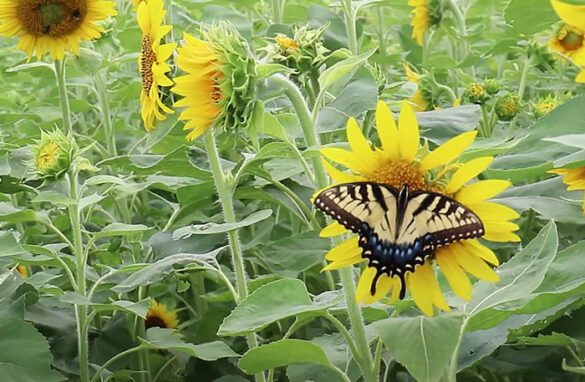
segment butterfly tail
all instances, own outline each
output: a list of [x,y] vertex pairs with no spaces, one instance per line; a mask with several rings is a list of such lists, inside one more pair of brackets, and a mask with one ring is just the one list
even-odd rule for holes
[[[376,285],[378,280],[381,275],[385,273],[385,272],[378,269],[372,281],[370,292],[371,296],[374,296],[376,293]],[[404,274],[400,274],[399,276],[401,284],[399,297],[401,300],[404,299],[406,291],[406,285],[404,277]]]

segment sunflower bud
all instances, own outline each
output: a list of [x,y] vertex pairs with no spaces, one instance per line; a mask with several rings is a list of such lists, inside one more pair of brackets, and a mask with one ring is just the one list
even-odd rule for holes
[[74,153],[76,149],[75,143],[70,136],[65,136],[59,129],[52,132],[41,132],[41,139],[37,141],[32,147],[33,160],[28,163],[28,168],[40,178],[58,177],[68,171],[72,164]]
[[187,136],[187,140],[193,140],[210,128],[214,124],[229,131],[234,131],[239,128],[245,128],[249,125],[254,107],[257,72],[256,62],[247,43],[231,24],[221,22],[202,30],[203,39],[199,39],[185,33],[185,43],[178,50],[177,64],[188,74],[175,79],[174,93],[185,97],[174,104],[178,107],[187,106],[178,119],[187,120],[184,130],[192,130]]
[[488,94],[493,95],[500,91],[500,85],[498,81],[494,79],[486,79],[483,84],[483,85],[485,89]]
[[533,106],[533,111],[534,117],[538,119],[542,117],[550,112],[559,106],[559,101],[555,96],[549,95],[546,97],[539,97],[536,101]]
[[465,99],[472,103],[479,104],[483,104],[491,98],[491,96],[483,85],[478,83],[472,83],[465,89],[464,96]]
[[507,93],[497,99],[495,106],[495,110],[497,115],[500,120],[505,121],[509,121],[513,119],[518,113],[520,109],[520,102],[518,96],[512,93]]
[[382,68],[381,66],[375,63],[373,65],[367,66],[368,69],[374,78],[376,83],[378,87],[378,95],[381,95],[383,91],[384,91],[386,87],[388,82],[388,78],[386,73]]
[[531,42],[527,47],[526,53],[529,58],[532,59],[533,65],[539,70],[543,72],[549,71],[555,67],[556,61],[554,57],[546,47],[536,42]]
[[317,29],[310,29],[308,26],[294,27],[293,38],[291,38],[279,33],[275,38],[275,52],[272,56],[274,60],[283,64],[302,73],[310,72],[319,68],[325,61],[326,55],[329,51],[323,44],[322,37],[328,25],[325,25]]

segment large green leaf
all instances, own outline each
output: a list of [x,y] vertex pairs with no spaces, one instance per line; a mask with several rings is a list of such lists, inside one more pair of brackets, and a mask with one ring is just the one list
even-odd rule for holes
[[177,330],[154,327],[147,330],[146,339],[140,339],[141,343],[147,348],[161,350],[172,350],[186,353],[194,357],[209,361],[213,361],[220,358],[235,357],[239,356],[228,345],[220,341],[216,341],[208,343],[198,344],[193,344],[183,341]]
[[25,254],[26,252],[19,244],[14,237],[13,232],[0,232],[0,257],[10,257],[18,255]]
[[551,5],[549,0],[512,0],[509,4],[505,12],[505,16],[507,23],[513,27],[510,33],[528,35],[540,32],[548,28],[559,19]]
[[557,253],[558,239],[555,224],[551,220],[541,231],[534,240],[529,243],[526,247],[509,261],[498,268],[499,282],[495,283],[480,281],[474,285],[471,301],[465,304],[464,311],[471,316],[483,310],[508,302],[525,297],[538,287],[543,280],[548,267]]
[[423,316],[413,317],[394,317],[379,321],[373,324],[374,328],[382,339],[394,358],[399,362],[404,365],[416,380],[428,382],[438,381],[446,371],[449,360],[457,344],[458,335],[463,323],[463,316],[458,314],[447,314],[436,317],[427,317]]
[[32,325],[19,319],[4,317],[0,317],[0,373],[3,382],[37,382],[41,381],[45,382],[62,381],[67,379],[50,367],[52,358],[47,341]]
[[321,314],[330,304],[317,304],[312,302],[305,285],[302,281],[295,279],[282,279],[267,284],[259,288],[240,303],[224,321],[218,331],[218,335],[231,336],[240,335],[260,330],[272,323],[284,318],[304,313]]
[[266,219],[272,215],[272,210],[262,210],[253,213],[237,223],[224,223],[220,224],[214,223],[209,223],[198,225],[192,225],[188,227],[184,227],[176,230],[173,234],[174,239],[184,239],[189,237],[194,234],[214,234],[227,232],[252,225]]
[[268,369],[300,363],[314,363],[333,368],[334,366],[331,364],[322,348],[315,344],[308,341],[293,339],[286,339],[273,342],[248,351],[241,359],[239,363],[239,367],[248,374],[254,374]]

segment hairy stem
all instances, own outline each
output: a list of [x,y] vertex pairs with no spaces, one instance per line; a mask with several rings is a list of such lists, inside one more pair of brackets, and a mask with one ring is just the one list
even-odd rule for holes
[[55,60],[55,73],[58,86],[59,95],[60,99],[60,103],[62,111],[63,125],[64,130],[66,134],[72,134],[71,114],[70,109],[66,86],[65,61],[63,60]]

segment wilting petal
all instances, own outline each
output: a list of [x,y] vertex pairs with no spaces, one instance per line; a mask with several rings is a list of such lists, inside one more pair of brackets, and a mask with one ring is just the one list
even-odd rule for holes
[[403,101],[399,119],[399,126],[398,133],[400,150],[402,157],[408,161],[412,161],[416,156],[419,146],[420,140],[418,124],[413,110],[407,100]]
[[555,0],[551,0],[551,3],[554,9],[561,19],[566,23],[573,26],[577,27],[582,30],[585,30],[585,5],[572,5],[561,1]]
[[456,200],[465,205],[468,205],[486,200],[491,198],[508,188],[511,184],[509,181],[496,179],[490,179],[488,180],[482,180],[466,186],[459,190],[455,196],[455,200]]
[[333,222],[324,228],[320,231],[320,237],[331,237],[338,236],[344,234],[347,230],[347,229],[337,222]]
[[449,245],[449,250],[453,253],[453,257],[463,269],[480,279],[491,282],[498,282],[499,278],[492,268],[485,263],[482,259],[472,254],[466,247],[465,242],[453,243]]
[[391,111],[384,101],[379,101],[377,105],[375,116],[378,135],[385,155],[389,160],[398,160],[400,153],[398,134],[398,130]]
[[340,261],[357,256],[361,257],[362,249],[358,245],[358,236],[353,236],[332,248],[327,254],[325,258],[330,261]]
[[426,171],[441,165],[445,165],[460,156],[463,151],[472,144],[477,134],[477,131],[470,131],[456,136],[437,148],[423,159],[420,164],[422,170]]
[[435,257],[440,268],[452,289],[457,295],[465,300],[469,301],[471,298],[472,287],[468,277],[455,259],[453,258],[454,254],[450,251],[448,246],[437,249],[435,253]]
[[474,178],[486,169],[490,164],[493,160],[493,157],[480,157],[482,158],[477,158],[465,163],[460,167],[456,170],[446,187],[445,192],[448,193],[454,193],[462,187],[466,183]]

